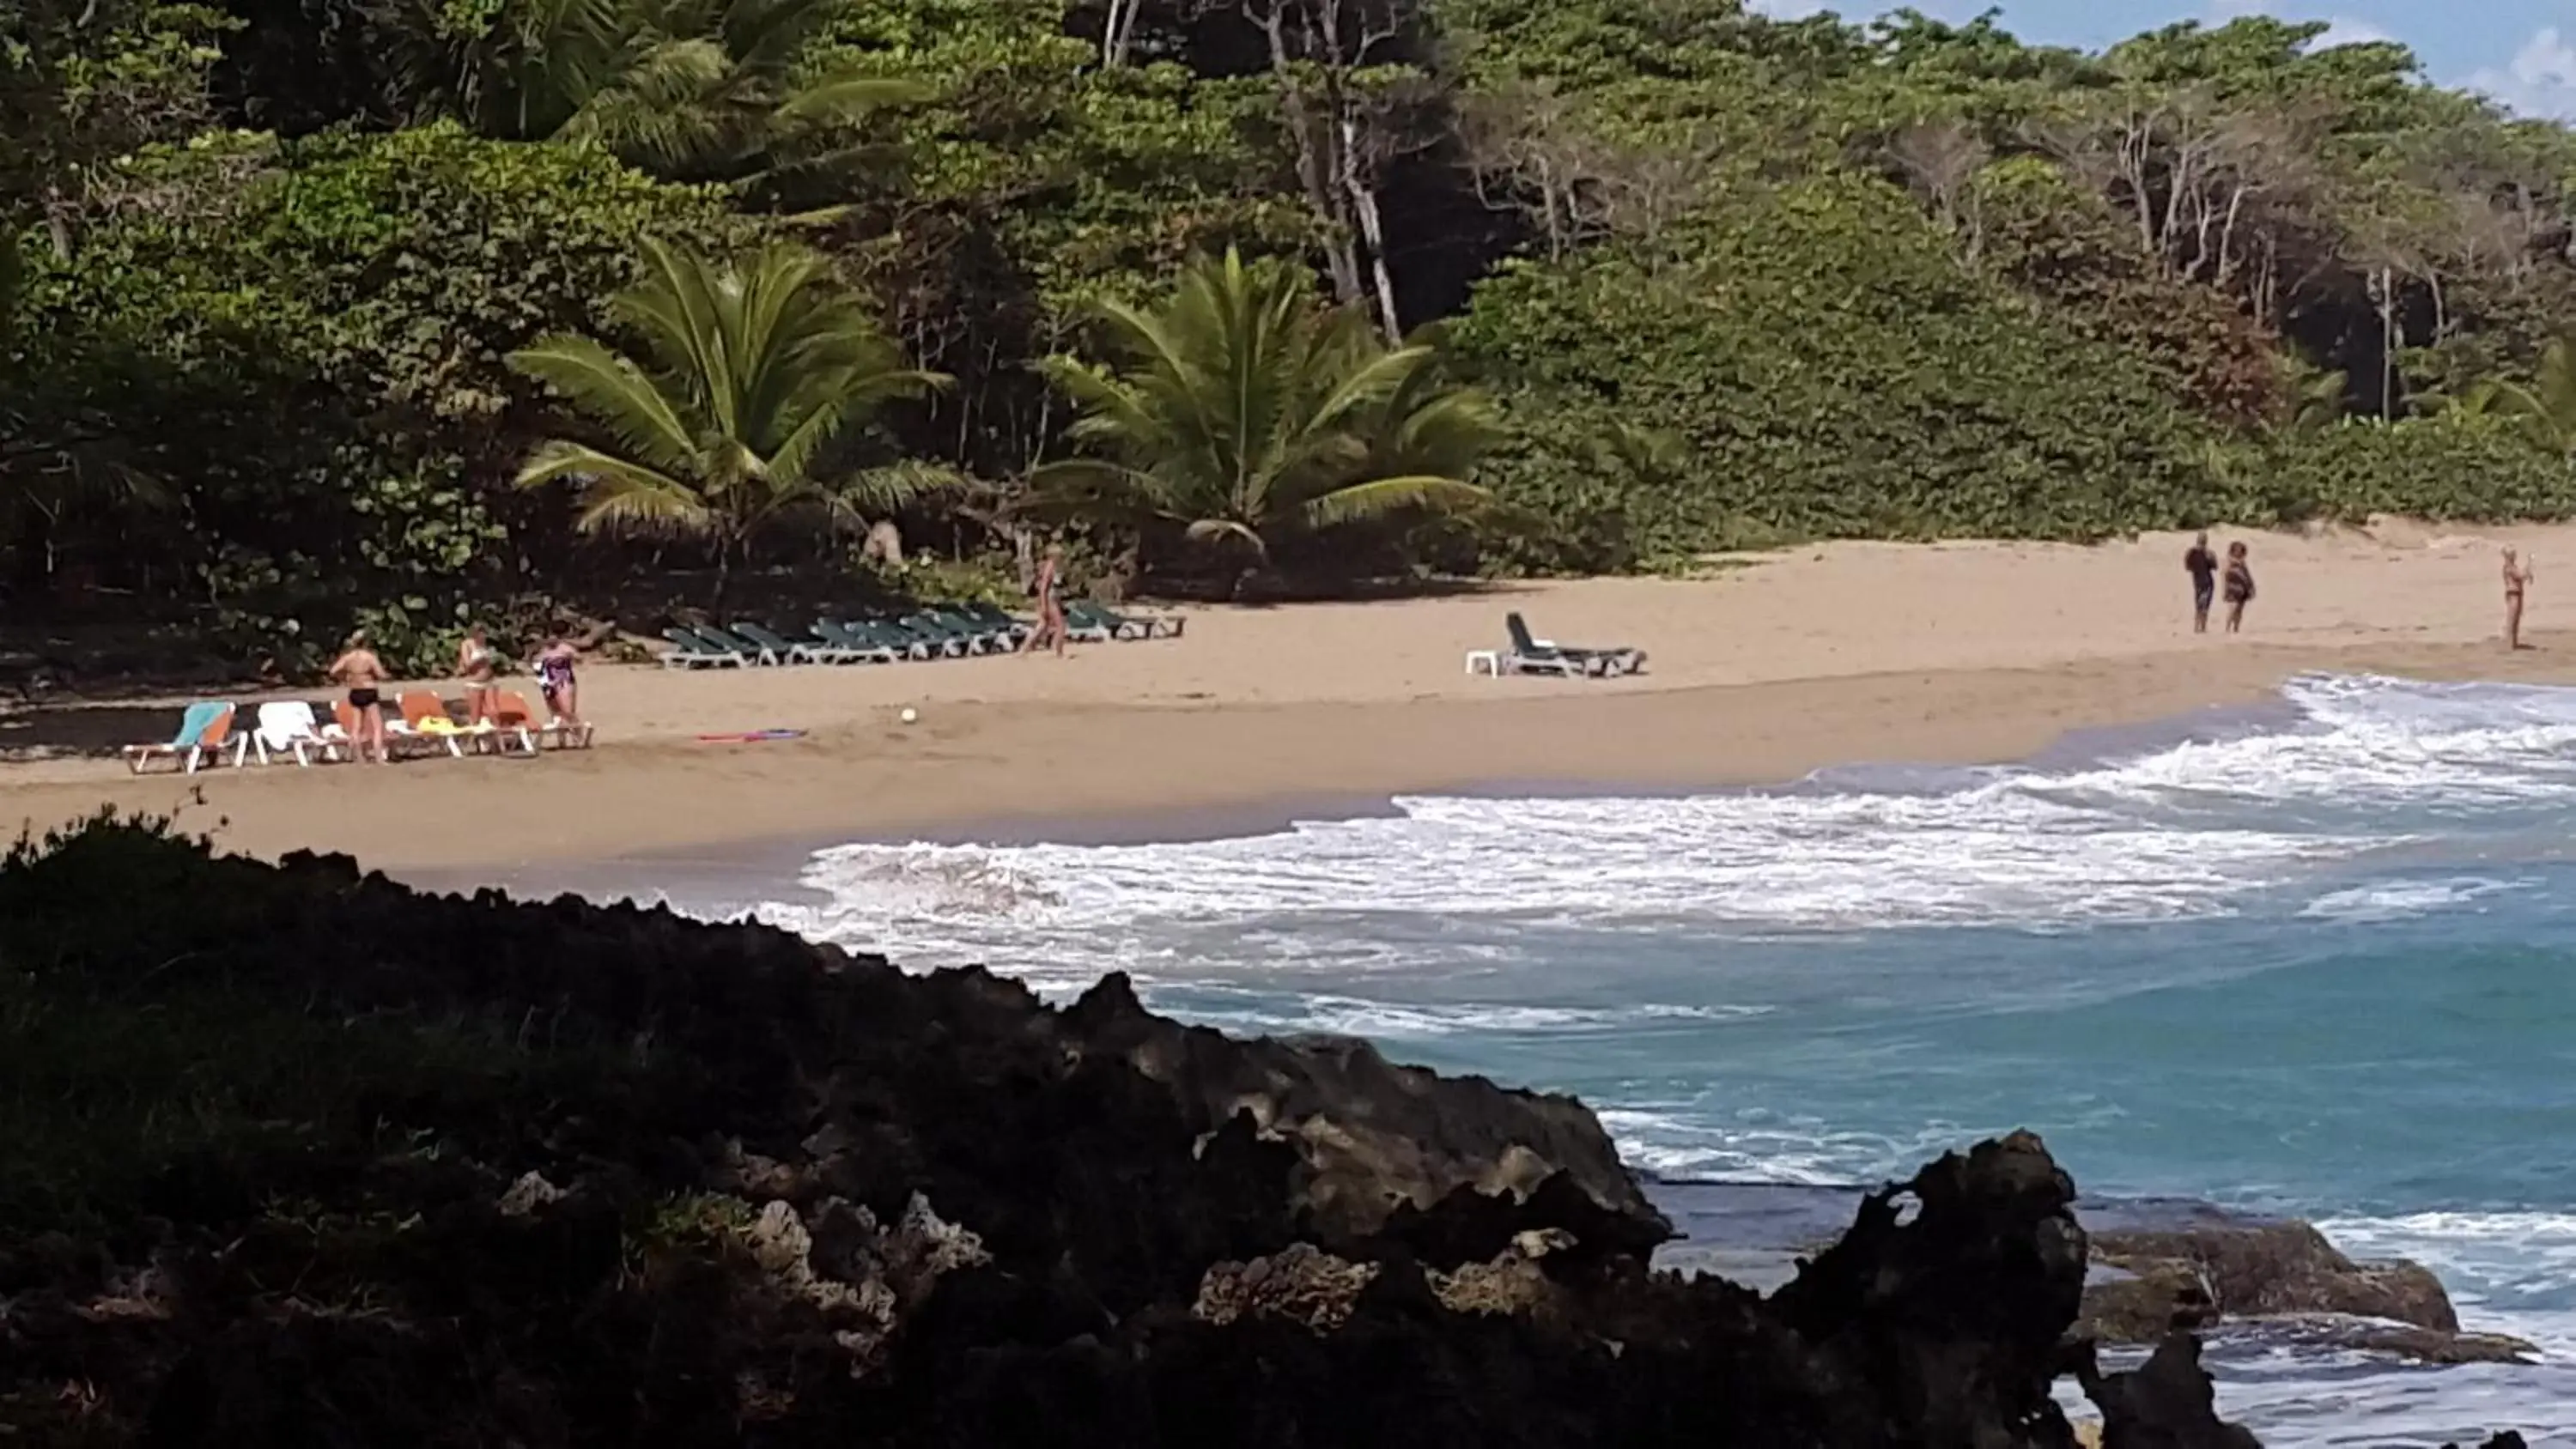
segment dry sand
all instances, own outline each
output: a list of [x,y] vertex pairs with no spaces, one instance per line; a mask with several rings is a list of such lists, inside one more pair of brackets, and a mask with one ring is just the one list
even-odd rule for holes
[[[392,767],[269,768],[135,779],[103,759],[0,766],[0,821],[47,826],[105,805],[171,811],[237,850],[344,850],[382,868],[509,878],[537,863],[647,855],[670,867],[740,856],[751,844],[960,833],[1042,822],[1154,818],[1473,786],[1582,784],[1661,789],[1781,780],[1852,760],[1971,763],[2023,757],[2073,728],[2131,723],[2264,698],[2288,675],[2315,669],[2576,682],[2576,633],[2554,633],[2554,560],[2576,560],[2576,528],[2451,531],[2401,524],[2316,538],[2249,534],[2261,589],[2241,638],[2191,635],[2180,535],[2094,548],[2017,544],[1835,545],[1764,557],[1698,582],[1597,579],[1393,603],[1194,610],[1183,640],[1079,646],[1070,657],[692,673],[594,666],[583,674],[583,708],[602,728],[600,748],[531,760],[423,760]],[[1541,634],[1575,644],[1634,644],[1653,656],[1646,676],[1607,682],[1465,676],[1464,651],[1499,643],[1504,610],[1521,609]],[[2501,650],[2497,544],[2521,544],[2538,560],[2529,651]],[[697,744],[700,732],[801,727],[802,741],[740,746]]]

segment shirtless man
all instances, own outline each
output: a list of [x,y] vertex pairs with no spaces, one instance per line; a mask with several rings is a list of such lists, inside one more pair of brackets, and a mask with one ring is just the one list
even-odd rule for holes
[[343,653],[329,668],[329,678],[345,687],[353,716],[352,745],[356,760],[364,762],[371,748],[378,764],[391,763],[386,747],[380,688],[386,681],[386,672],[378,656],[370,649],[365,631],[359,630],[350,636]]
[[2502,576],[2505,604],[2505,637],[2509,650],[2519,650],[2527,647],[2520,638],[2527,588],[2535,575],[2531,563],[2520,558],[2515,548],[2505,547],[2502,551]]
[[2184,561],[2185,568],[2192,581],[2194,603],[2195,633],[2206,633],[2220,565],[2205,531],[2198,534],[2193,545],[2187,550]]
[[1065,656],[1068,642],[1068,628],[1060,598],[1063,546],[1059,543],[1048,546],[1034,582],[1034,590],[1037,600],[1038,626],[1021,641],[1019,653],[1031,652],[1051,639],[1055,651],[1060,658]]

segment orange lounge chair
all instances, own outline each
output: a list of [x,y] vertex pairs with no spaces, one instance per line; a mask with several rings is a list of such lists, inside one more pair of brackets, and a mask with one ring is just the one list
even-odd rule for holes
[[401,738],[419,748],[434,749],[443,746],[452,757],[462,758],[464,740],[498,736],[499,730],[489,721],[478,721],[470,725],[458,725],[449,713],[445,701],[433,690],[404,691],[396,700],[402,716],[401,725],[387,720],[388,739]]
[[554,738],[559,748],[590,747],[594,729],[587,723],[573,724],[557,719],[541,719],[539,712],[531,707],[523,695],[515,691],[504,690],[498,693],[495,709],[498,724],[504,733],[516,733],[530,752],[534,753],[545,739]]
[[193,773],[204,763],[219,760],[229,746],[233,765],[240,767],[249,747],[248,735],[235,737],[232,728],[236,711],[234,705],[218,701],[200,701],[188,705],[177,733],[171,742],[126,746],[122,753],[132,772],[139,775],[151,761],[167,757],[185,773]]

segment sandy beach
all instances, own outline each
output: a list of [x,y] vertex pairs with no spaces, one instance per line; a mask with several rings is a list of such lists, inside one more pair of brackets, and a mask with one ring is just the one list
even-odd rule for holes
[[[2261,588],[2242,637],[2191,634],[2181,535],[2102,546],[1836,544],[1748,560],[1701,581],[1595,580],[1516,585],[1400,602],[1193,610],[1183,639],[1077,647],[1072,657],[704,672],[594,666],[583,674],[583,707],[603,732],[599,748],[529,759],[423,759],[387,769],[274,767],[133,778],[112,759],[56,758],[0,766],[0,819],[41,829],[105,806],[171,812],[238,851],[335,850],[388,870],[506,879],[544,861],[727,859],[761,843],[977,832],[1054,821],[1133,820],[1504,784],[1674,788],[1786,780],[1837,762],[2003,762],[2073,731],[2262,700],[2291,674],[2320,670],[2576,682],[2576,632],[2555,629],[2553,560],[2576,557],[2576,527],[2469,530],[2398,524],[2316,537],[2249,535]],[[1649,650],[1649,672],[1614,682],[1468,676],[1464,652],[1498,644],[1512,608],[1546,638]],[[2527,651],[2502,650],[2496,546],[2510,541],[2538,560]],[[758,745],[699,744],[701,732],[801,728],[802,740]],[[18,738],[80,722],[52,708],[12,720]]]

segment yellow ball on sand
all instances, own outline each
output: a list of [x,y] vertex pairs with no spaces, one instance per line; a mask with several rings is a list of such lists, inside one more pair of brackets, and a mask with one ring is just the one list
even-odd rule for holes
[[900,713],[900,718],[903,723],[910,724],[917,722],[918,718],[918,711],[911,707],[904,707]]

